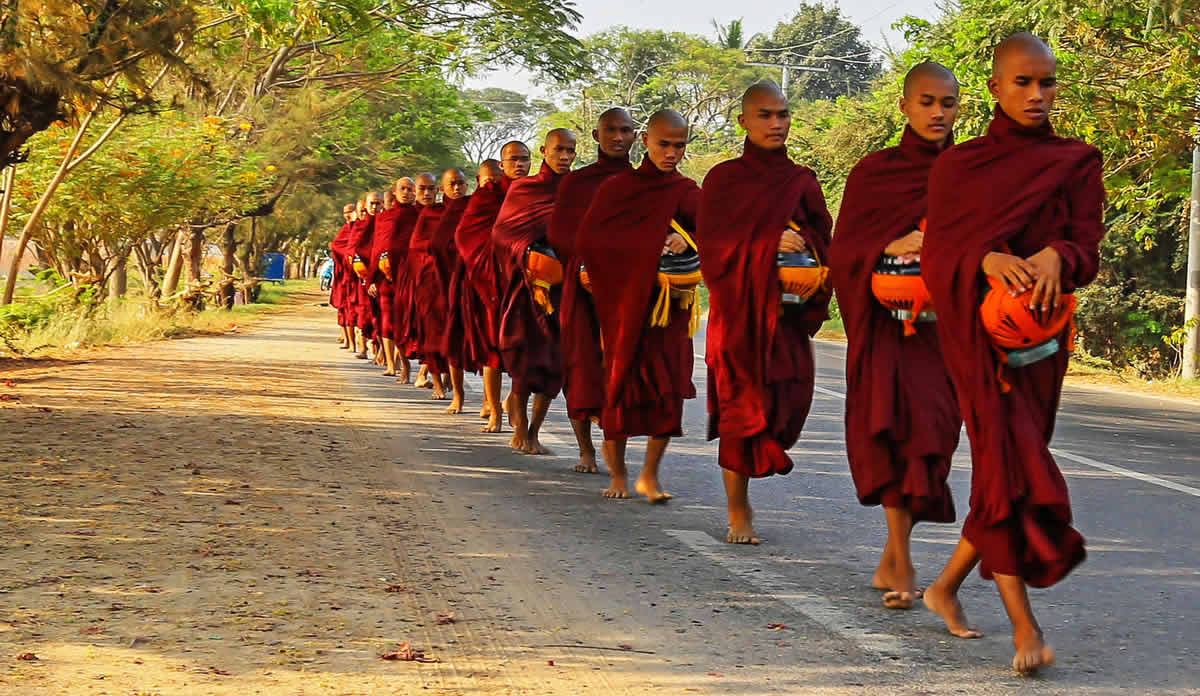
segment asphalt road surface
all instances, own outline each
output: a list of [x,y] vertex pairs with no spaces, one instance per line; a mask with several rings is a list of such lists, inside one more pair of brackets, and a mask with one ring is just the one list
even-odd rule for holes
[[[1067,388],[1053,447],[1070,486],[1076,522],[1087,540],[1088,561],[1056,587],[1032,592],[1035,609],[1059,662],[1033,680],[1016,677],[1008,666],[1012,653],[1008,624],[994,587],[973,575],[961,595],[973,622],[987,635],[970,642],[948,636],[938,618],[925,610],[886,611],[869,583],[886,533],[881,510],[858,505],[845,462],[842,421],[844,348],[835,343],[818,343],[817,395],[803,436],[791,454],[797,465],[790,475],[751,483],[762,547],[724,545],[725,511],[715,443],[705,442],[704,398],[688,402],[684,437],[672,442],[664,462],[663,486],[677,497],[665,506],[600,498],[608,477],[570,473],[574,445],[562,398],[554,403],[543,440],[554,456],[536,457],[513,453],[504,436],[478,433],[479,380],[470,377],[466,415],[445,416],[424,390],[396,386],[372,367],[330,347],[327,377],[378,413],[391,460],[382,462],[429,501],[423,530],[406,550],[416,558],[433,547],[448,580],[430,586],[474,619],[455,645],[495,643],[497,652],[547,672],[545,688],[527,693],[682,693],[1053,694],[1200,693],[1200,542],[1200,412],[1185,402],[1081,388]],[[913,550],[920,583],[933,579],[958,538],[959,525],[922,525],[914,531]],[[965,434],[950,477],[960,520],[966,512],[970,470]],[[292,327],[294,341],[331,342],[334,330],[331,314],[326,323]],[[446,667],[437,682],[446,686],[487,684],[479,674],[449,673]],[[706,389],[702,335],[696,339],[696,390]],[[631,476],[640,470],[643,440],[630,443]],[[442,657],[454,654],[453,646],[440,645]]]

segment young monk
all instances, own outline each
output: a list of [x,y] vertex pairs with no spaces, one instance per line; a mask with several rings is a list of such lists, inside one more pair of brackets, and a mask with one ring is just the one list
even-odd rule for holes
[[643,468],[635,489],[652,503],[664,502],[672,497],[660,484],[658,470],[670,438],[682,435],[683,401],[697,396],[692,382],[693,350],[689,329],[692,309],[672,300],[667,326],[650,326],[651,311],[662,291],[657,282],[660,257],[668,253],[682,253],[690,248],[685,239],[671,228],[672,219],[685,229],[694,229],[700,202],[700,187],[676,170],[685,152],[690,129],[681,115],[671,109],[652,114],[642,139],[646,154],[640,167],[613,175],[600,187],[580,227],[576,247],[588,271],[600,328],[604,337],[604,398],[600,424],[604,432],[604,457],[612,477],[605,498],[629,498],[625,453],[628,437],[649,436]]
[[449,366],[440,350],[442,330],[446,315],[447,281],[443,276],[434,247],[438,228],[449,204],[466,193],[465,178],[461,170],[452,169],[444,172],[441,178],[442,201],[423,208],[414,229],[408,252],[410,278],[413,291],[413,324],[410,328],[410,338],[415,340],[421,360],[427,369],[432,383],[432,399],[439,400],[446,399],[444,375],[449,372]]
[[899,146],[872,153],[859,162],[849,174],[830,252],[829,264],[848,341],[845,429],[849,464],[861,504],[884,506],[888,535],[873,584],[886,592],[882,600],[888,608],[909,609],[918,596],[909,540],[914,523],[922,521],[951,523],[955,518],[952,494],[946,482],[962,425],[954,390],[943,364],[935,326],[929,322],[911,324],[913,333],[872,295],[872,273],[883,254],[914,262],[919,261],[929,171],[938,155],[953,143],[952,129],[958,109],[959,86],[953,74],[941,64],[927,62],[916,65],[906,76],[899,108],[908,120]]
[[364,205],[359,218],[352,227],[350,245],[353,252],[352,265],[359,279],[356,292],[357,298],[356,326],[360,335],[360,349],[356,356],[361,359],[367,359],[367,344],[375,341],[379,324],[378,317],[378,289],[373,280],[370,264],[373,241],[375,217],[382,208],[382,198],[378,192],[369,192],[364,199]]
[[355,207],[353,203],[344,205],[342,211],[345,222],[330,244],[331,258],[334,265],[334,273],[331,288],[330,304],[337,309],[337,320],[341,333],[339,344],[342,349],[354,349],[354,323],[349,302],[349,293],[353,290],[348,282],[357,277],[347,263],[347,259],[351,254],[348,246],[349,234],[356,217]]
[[[502,304],[499,339],[502,360],[512,379],[512,391],[506,404],[514,434],[510,444],[514,449],[531,454],[549,454],[548,450],[539,442],[538,435],[551,402],[561,389],[563,381],[557,319],[535,302],[533,292],[525,276],[525,254],[530,244],[545,239],[559,184],[569,171],[576,154],[576,136],[568,129],[554,129],[549,132],[541,149],[543,163],[537,175],[517,180],[510,187],[493,228],[493,239],[507,285]],[[532,413],[528,412],[530,394],[534,395]]]
[[449,169],[443,175],[442,184],[445,208],[432,237],[429,250],[433,260],[434,273],[427,276],[435,283],[442,308],[434,324],[427,324],[425,351],[427,355],[436,354],[449,373],[453,391],[450,405],[444,410],[448,414],[461,414],[465,397],[464,386],[464,369],[468,367],[469,357],[464,357],[463,345],[459,343],[447,344],[446,334],[459,308],[452,307],[452,302],[460,299],[452,293],[451,283],[458,260],[458,255],[455,245],[455,232],[470,199],[464,172],[459,169]]
[[476,192],[470,196],[454,232],[453,241],[455,251],[449,291],[449,316],[443,335],[443,351],[447,356],[452,368],[484,374],[484,396],[479,416],[491,420],[494,412],[497,427],[499,422],[499,357],[489,316],[488,304],[497,305],[499,297],[490,232],[508,185],[497,159],[487,159],[478,168]]
[[[405,362],[418,357],[420,352],[418,313],[415,295],[414,279],[411,270],[412,262],[408,251],[412,237],[410,233],[405,245],[404,269],[398,282],[396,292],[396,316],[395,323],[397,352],[402,356]],[[417,206],[422,210],[436,204],[439,182],[433,174],[426,172],[414,177]],[[422,364],[416,379],[415,386],[421,388],[432,388],[433,384],[427,377],[428,367]]]
[[579,226],[597,190],[610,177],[630,169],[629,152],[634,142],[635,128],[631,116],[622,108],[612,108],[601,114],[592,135],[598,146],[597,162],[567,174],[560,186],[548,232],[548,240],[563,261],[564,275],[560,318],[567,412],[579,446],[580,460],[572,469],[581,473],[598,473],[596,454],[591,435],[592,421],[599,419],[604,402],[604,371],[599,329],[592,297],[580,284]]
[[709,439],[720,438],[718,463],[722,466],[728,505],[730,543],[758,544],[748,497],[748,479],[789,473],[793,466],[786,452],[798,439],[811,406],[815,374],[810,338],[827,317],[828,291],[821,290],[804,305],[783,304],[776,255],[780,252],[813,251],[819,259],[826,259],[832,221],[814,172],[789,160],[786,147],[791,117],[787,100],[776,84],[763,82],[751,86],[744,94],[738,121],[747,132],[743,156],[715,166],[704,180],[697,236],[703,276],[710,295],[706,361],[709,368]]
[[958,394],[971,445],[973,475],[969,510],[958,546],[943,573],[925,592],[926,606],[942,616],[953,635],[975,638],[957,597],[959,586],[980,561],[983,578],[994,579],[1013,627],[1015,654],[1012,664],[1017,673],[1029,674],[1054,661],[1054,655],[1033,614],[1025,586],[1051,587],[1085,559],[1084,539],[1073,527],[1067,485],[1048,448],[1068,361],[1070,328],[1058,340],[1062,347],[1056,355],[1019,368],[1004,368],[980,320],[979,308],[987,277],[1001,281],[1039,317],[1048,317],[1068,293],[1094,280],[1098,269],[1099,244],[1104,235],[1101,153],[1083,142],[1055,135],[1049,117],[1057,92],[1055,56],[1046,44],[1030,33],[1008,36],[995,50],[989,90],[997,105],[986,135],[949,149],[934,165],[929,184],[928,229],[922,253],[922,271],[938,311],[938,330],[947,365]]
[[[372,267],[379,293],[381,326],[380,335],[387,368],[383,375],[396,376],[396,354],[395,333],[397,278],[401,269],[407,270],[406,256],[409,237],[420,211],[416,204],[415,182],[406,176],[396,182],[394,189],[385,193],[385,209],[377,215],[372,255]],[[402,358],[402,364],[400,382],[407,383],[410,369],[407,358]],[[386,201],[390,198],[392,206],[388,209]]]

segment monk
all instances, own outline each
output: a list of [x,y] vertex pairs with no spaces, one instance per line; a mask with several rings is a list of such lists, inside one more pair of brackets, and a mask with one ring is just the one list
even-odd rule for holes
[[[404,244],[405,251],[404,270],[398,273],[395,304],[396,308],[395,326],[397,351],[405,362],[419,356],[419,325],[417,321],[417,311],[414,294],[414,280],[410,271],[411,263],[408,252],[412,234],[410,233]],[[436,204],[439,187],[439,181],[432,173],[424,172],[414,178],[417,206],[422,210]],[[417,388],[433,388],[433,383],[428,378],[428,369],[426,365],[421,365],[415,383]],[[416,220],[413,225],[415,232]]]
[[343,215],[345,222],[330,244],[331,258],[334,265],[333,281],[331,287],[330,304],[337,309],[337,320],[341,333],[339,340],[340,348],[351,350],[354,346],[354,324],[349,303],[349,294],[352,290],[349,281],[356,277],[347,263],[347,258],[351,255],[348,245],[350,229],[356,219],[355,205],[351,203],[343,206]]
[[444,210],[431,240],[430,251],[434,264],[430,285],[435,282],[442,308],[436,324],[430,324],[425,337],[427,354],[437,354],[448,370],[453,391],[450,405],[444,410],[448,414],[461,414],[465,397],[464,370],[476,371],[473,356],[462,341],[447,342],[447,330],[453,327],[461,307],[453,304],[465,298],[452,290],[452,283],[459,259],[455,243],[455,231],[470,201],[464,171],[456,168],[444,172],[442,182]]
[[435,244],[438,228],[449,204],[465,195],[466,191],[465,177],[460,169],[451,169],[443,173],[440,186],[444,200],[422,208],[413,232],[408,252],[410,281],[413,293],[413,321],[410,327],[410,339],[415,342],[421,360],[427,369],[432,385],[432,399],[439,400],[446,399],[444,375],[449,372],[449,366],[441,350],[442,329],[447,311],[448,278],[439,264]]
[[[410,178],[404,177],[397,180],[393,189],[385,192],[385,209],[377,215],[372,255],[372,267],[379,292],[381,327],[380,335],[387,368],[383,375],[396,376],[397,361],[395,337],[397,280],[401,270],[407,272],[407,251],[408,241],[420,210],[416,203],[415,182]],[[398,382],[408,383],[410,368],[407,357],[401,356],[401,374]],[[393,202],[391,207],[386,207],[389,199]]]
[[1012,624],[1015,652],[1012,667],[1022,675],[1052,663],[1056,654],[1045,640],[1030,606],[1026,586],[1045,587],[1055,584],[1085,559],[1084,538],[1073,528],[1067,485],[1049,449],[1071,344],[1071,329],[1064,329],[1056,355],[1021,367],[1006,367],[981,323],[979,308],[987,277],[1001,282],[1042,321],[1070,293],[1092,281],[1098,272],[1099,244],[1104,236],[1102,165],[1099,150],[1078,140],[1056,136],[1049,118],[1057,94],[1056,57],[1046,44],[1030,33],[1008,36],[996,47],[988,88],[997,105],[986,134],[949,149],[934,164],[929,182],[928,229],[922,251],[922,271],[938,312],[937,326],[947,367],[955,385],[971,445],[972,475],[970,506],[956,550],[940,576],[925,592],[925,605],[943,617],[951,633],[964,638],[980,635],[968,623],[956,592],[978,562],[984,579],[994,579]]
[[[687,304],[676,301],[658,282],[659,258],[691,249],[685,238],[671,227],[672,219],[685,230],[694,229],[700,202],[700,188],[676,170],[684,155],[689,134],[688,124],[677,111],[665,110],[652,114],[642,138],[646,153],[640,167],[616,174],[602,184],[581,224],[576,247],[589,274],[595,311],[604,340],[604,398],[600,421],[604,434],[604,456],[612,479],[604,497],[629,498],[625,453],[628,437],[648,436],[644,467],[634,487],[652,503],[664,502],[672,497],[660,484],[658,470],[671,437],[682,436],[683,401],[697,396],[692,380],[693,352],[690,330],[693,296]],[[664,326],[651,326],[652,308],[665,301],[669,312]]]
[[909,609],[918,595],[910,551],[910,535],[915,522],[953,522],[956,516],[947,479],[962,424],[953,387],[944,367],[935,326],[930,321],[911,324],[912,335],[871,293],[872,273],[884,254],[912,263],[919,261],[923,234],[919,228],[925,216],[928,173],[939,154],[953,143],[952,128],[957,115],[959,86],[953,74],[940,64],[925,61],[908,72],[899,106],[907,121],[899,146],[880,150],[862,159],[849,174],[829,254],[829,264],[848,341],[845,429],[849,463],[860,504],[883,505],[888,534],[873,585],[886,591],[882,601],[887,608]]
[[509,184],[497,159],[488,159],[481,163],[477,173],[477,185],[466,206],[454,232],[454,255],[449,294],[449,316],[443,337],[443,350],[451,364],[452,376],[455,369],[484,374],[484,392],[480,415],[497,429],[492,430],[485,426],[482,432],[498,432],[501,409],[499,403],[500,364],[494,329],[494,312],[488,307],[498,305],[499,299],[495,258],[491,242],[491,229]]
[[372,293],[372,286],[369,281],[371,275],[368,267],[373,240],[374,218],[382,203],[381,199],[377,201],[372,197],[377,194],[368,193],[359,203],[357,217],[351,228],[349,241],[350,257],[348,264],[355,273],[352,301],[354,312],[358,351],[354,356],[359,359],[368,359],[368,344],[374,342],[377,326],[375,321],[376,311],[374,305],[376,295]]
[[782,303],[776,253],[808,250],[825,260],[832,222],[814,172],[789,160],[786,145],[791,119],[787,100],[776,84],[765,82],[752,85],[744,94],[738,121],[747,132],[743,156],[715,166],[705,178],[696,237],[704,280],[711,296],[707,340],[709,439],[720,438],[718,461],[723,470],[729,517],[728,543],[759,544],[748,495],[748,479],[789,473],[794,466],[785,451],[797,442],[811,406],[815,375],[811,338],[826,318],[830,292],[821,290],[802,305]]
[[591,296],[580,284],[579,226],[599,186],[615,174],[630,170],[629,153],[635,138],[635,126],[628,112],[620,108],[612,108],[601,114],[592,135],[598,146],[597,162],[567,174],[560,186],[548,232],[548,240],[565,265],[560,318],[567,412],[579,447],[580,458],[572,470],[582,473],[599,473],[591,433],[592,420],[599,420],[604,401],[604,370],[598,322]]
[[[526,252],[531,244],[545,239],[559,184],[569,171],[576,155],[576,137],[569,129],[554,129],[548,133],[541,150],[543,162],[537,175],[517,180],[510,187],[493,228],[493,237],[506,285],[499,329],[499,344],[502,360],[511,377],[513,390],[507,400],[506,408],[514,434],[510,443],[515,450],[538,455],[550,453],[539,441],[538,435],[551,401],[561,391],[563,378],[557,319],[545,308],[537,304],[524,270]],[[530,395],[534,395],[532,413],[528,411]]]

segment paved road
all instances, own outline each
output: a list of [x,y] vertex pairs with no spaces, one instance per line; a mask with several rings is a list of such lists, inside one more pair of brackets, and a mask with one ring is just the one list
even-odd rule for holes
[[[1184,403],[1068,387],[1055,445],[1071,488],[1078,527],[1088,539],[1088,561],[1064,582],[1032,596],[1043,626],[1058,652],[1059,664],[1035,680],[1019,679],[1006,668],[1011,655],[1006,619],[993,587],[974,576],[963,589],[971,619],[988,634],[982,641],[954,640],[927,611],[885,611],[869,582],[885,534],[881,511],[858,506],[845,463],[841,422],[844,352],[837,343],[818,346],[818,392],[805,433],[791,454],[798,464],[791,475],[752,483],[758,530],[767,543],[754,549],[717,543],[724,535],[724,504],[714,443],[704,442],[704,399],[688,403],[684,437],[670,445],[663,482],[678,497],[667,506],[601,500],[599,493],[607,478],[570,473],[572,441],[561,398],[553,406],[545,440],[557,456],[531,458],[506,449],[507,436],[480,435],[475,416],[445,416],[418,390],[397,387],[371,367],[330,349],[328,379],[345,381],[355,397],[379,411],[399,476],[429,497],[429,533],[449,541],[442,560],[472,588],[501,588],[502,608],[489,608],[460,596],[462,612],[492,613],[479,621],[480,635],[515,647],[523,659],[575,687],[538,693],[732,693],[1004,694],[1016,691],[1053,694],[1200,693],[1200,541],[1200,412]],[[934,576],[958,537],[958,525],[920,525],[914,535],[914,558],[921,580]],[[960,518],[965,514],[970,469],[964,446],[956,455],[951,479]],[[292,340],[327,341],[333,336],[331,317],[325,324],[294,327]],[[478,406],[480,384],[470,381],[470,413]],[[629,453],[634,476],[642,453],[639,442]],[[698,358],[695,383],[703,395],[705,375]]]

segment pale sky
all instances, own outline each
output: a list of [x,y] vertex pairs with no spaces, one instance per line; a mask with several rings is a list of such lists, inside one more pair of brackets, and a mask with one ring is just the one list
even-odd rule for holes
[[[747,37],[759,32],[769,33],[776,24],[791,17],[799,3],[782,3],[770,0],[738,0],[732,3],[727,0],[576,0],[576,10],[584,15],[576,35],[583,37],[615,25],[623,25],[635,28],[671,30],[713,36],[712,19],[724,24],[741,15]],[[903,48],[903,35],[891,29],[891,25],[905,15],[914,15],[932,20],[939,16],[937,0],[843,0],[832,4],[840,6],[844,15],[863,28],[863,38],[873,46],[883,48],[885,40],[894,48]],[[530,75],[519,72],[506,73],[494,72],[468,81],[466,86],[475,88],[489,86],[506,88],[537,96],[544,96],[544,90],[530,83]]]

